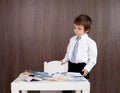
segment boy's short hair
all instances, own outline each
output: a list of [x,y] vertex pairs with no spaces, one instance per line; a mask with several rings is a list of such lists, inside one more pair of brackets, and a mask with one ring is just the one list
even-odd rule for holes
[[74,21],[74,24],[77,25],[83,25],[84,27],[85,32],[86,31],[90,31],[92,22],[91,18],[87,15],[83,14],[82,14],[78,16],[77,16]]

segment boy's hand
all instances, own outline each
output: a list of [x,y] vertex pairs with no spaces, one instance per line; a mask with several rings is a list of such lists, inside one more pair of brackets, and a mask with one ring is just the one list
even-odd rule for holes
[[81,71],[83,72],[83,76],[87,76],[88,72],[85,68]]
[[64,64],[63,61],[64,60],[60,60],[62,66]]

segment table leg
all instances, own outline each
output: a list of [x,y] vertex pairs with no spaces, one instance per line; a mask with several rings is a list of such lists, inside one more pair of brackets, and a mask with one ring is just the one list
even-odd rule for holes
[[90,93],[90,90],[83,90],[82,93]]
[[21,90],[21,93],[27,93],[27,90]]
[[75,93],[82,93],[82,90],[76,90]]
[[12,90],[11,89],[11,93],[19,93],[19,90],[14,90],[16,89]]

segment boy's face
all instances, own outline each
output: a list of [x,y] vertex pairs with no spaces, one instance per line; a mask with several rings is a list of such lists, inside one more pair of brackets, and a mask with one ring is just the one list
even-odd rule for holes
[[76,36],[80,36],[86,33],[87,31],[84,30],[84,26],[82,25],[78,25],[74,24],[74,32]]

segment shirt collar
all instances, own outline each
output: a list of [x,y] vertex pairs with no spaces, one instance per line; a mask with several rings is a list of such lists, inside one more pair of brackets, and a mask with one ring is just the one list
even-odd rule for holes
[[[88,37],[88,34],[84,34],[79,37],[82,39]],[[77,36],[76,37],[77,39]]]
[[88,37],[88,34],[84,34],[80,36],[82,38],[80,39]]

